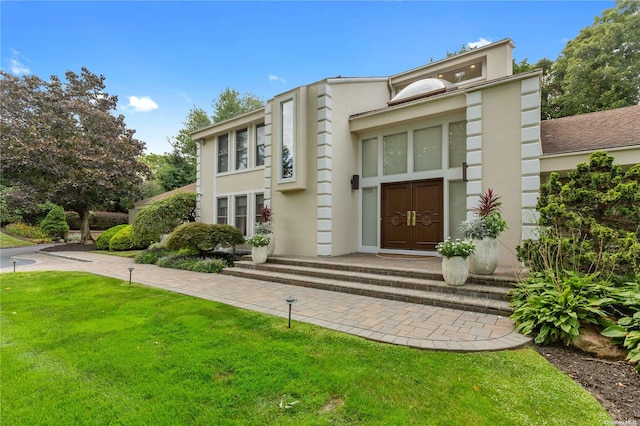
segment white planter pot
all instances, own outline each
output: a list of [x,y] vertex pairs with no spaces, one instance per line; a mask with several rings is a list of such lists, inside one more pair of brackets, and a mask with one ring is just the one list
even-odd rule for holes
[[469,269],[471,274],[486,275],[492,275],[496,268],[498,263],[498,250],[497,239],[486,237],[481,240],[473,240],[476,246],[475,252],[470,256]]
[[459,256],[449,258],[445,257],[442,260],[442,272],[444,280],[448,284],[457,286],[462,285],[466,282],[469,272],[469,260]]
[[270,242],[267,247],[268,247],[268,255],[270,256],[274,254],[275,250],[275,235],[272,233],[266,235],[270,238]]
[[260,247],[252,247],[251,255],[252,257],[252,261],[257,264],[261,264],[266,262],[268,257],[268,246],[264,246]]

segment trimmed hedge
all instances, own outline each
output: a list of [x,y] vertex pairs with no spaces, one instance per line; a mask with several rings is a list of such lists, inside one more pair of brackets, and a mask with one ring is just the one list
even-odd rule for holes
[[165,244],[169,250],[176,250],[185,249],[196,250],[201,253],[211,253],[219,247],[233,248],[244,243],[244,239],[240,231],[235,227],[225,224],[207,224],[199,222],[194,222],[181,225],[170,234]]
[[[89,223],[91,230],[107,230],[117,225],[128,224],[128,214],[115,212],[90,212],[89,217]],[[79,216],[76,212],[68,211],[65,214],[67,222],[70,228],[76,230],[80,229],[80,221]]]
[[110,250],[110,240],[120,231],[130,225],[122,224],[123,225],[118,225],[108,229],[99,236],[96,241],[96,248],[100,250]]
[[5,229],[5,233],[11,236],[17,237],[21,237],[30,239],[35,240],[50,240],[50,239],[39,226],[33,226],[23,223],[15,223],[7,225]]
[[124,251],[134,249],[135,247],[132,236],[132,229],[131,225],[126,225],[111,238],[109,242],[109,250],[114,251]]
[[186,222],[193,222],[195,218],[196,194],[192,192],[186,193],[179,193],[160,201],[154,203],[138,212],[132,224],[135,244],[141,247],[146,247],[153,243],[160,241],[162,235],[170,233],[178,226]]
[[69,227],[66,221],[65,214],[63,208],[58,205],[54,205],[46,216],[42,221],[40,225],[41,228],[45,234],[54,239],[64,239],[69,231]]

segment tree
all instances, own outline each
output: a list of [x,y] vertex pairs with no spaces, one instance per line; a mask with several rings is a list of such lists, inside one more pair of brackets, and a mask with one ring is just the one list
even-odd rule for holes
[[213,100],[212,104],[214,112],[211,120],[215,123],[229,119],[241,114],[247,112],[260,108],[264,105],[264,101],[255,95],[246,93],[241,96],[239,91],[228,87],[221,92],[217,99]]
[[53,206],[47,215],[43,220],[40,225],[43,232],[52,238],[60,240],[65,238],[69,232],[69,228],[63,208],[57,205],[53,205]]
[[212,124],[212,120],[208,116],[205,110],[194,106],[189,112],[186,118],[183,122],[184,128],[180,130],[174,142],[169,141],[174,150],[184,157],[186,161],[195,165],[197,152],[197,143],[191,139],[191,133],[197,130]]
[[105,77],[93,74],[87,68],[83,68],[80,76],[69,70],[65,75],[67,82],[63,82],[56,76],[52,76],[48,82],[34,76],[17,77],[0,70],[0,138],[2,142],[3,152],[0,164],[3,172],[3,179],[25,190],[36,194],[40,200],[50,200],[78,213],[81,223],[81,242],[93,241],[89,226],[89,210],[110,200],[115,200],[135,194],[149,169],[137,160],[144,151],[144,143],[134,138],[135,130],[127,129],[122,115],[112,115],[117,106],[117,97],[105,92]]
[[604,10],[600,17],[596,17],[592,26],[584,28],[575,39],[569,41],[552,68],[549,80],[553,87],[548,87],[548,104],[545,112],[549,119],[640,104],[640,3],[634,0],[617,0],[615,8]]

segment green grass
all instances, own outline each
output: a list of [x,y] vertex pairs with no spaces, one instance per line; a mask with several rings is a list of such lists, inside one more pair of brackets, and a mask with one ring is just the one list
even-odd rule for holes
[[34,244],[28,241],[21,240],[0,232],[0,249],[19,247],[33,246]]
[[[52,272],[3,274],[1,278],[2,386],[0,406],[3,425],[64,425],[73,424],[172,425],[264,424],[307,425],[340,424],[408,425],[604,425],[610,418],[588,393],[530,349],[492,353],[450,353],[425,351],[377,343],[295,321],[288,330],[286,320],[225,305],[135,285],[129,286],[128,282],[84,273]],[[283,407],[297,400],[289,409]]]
[[95,250],[92,252],[99,254],[103,254],[121,257],[129,258],[133,258],[138,254],[142,252],[144,250],[137,250],[119,251],[99,250]]

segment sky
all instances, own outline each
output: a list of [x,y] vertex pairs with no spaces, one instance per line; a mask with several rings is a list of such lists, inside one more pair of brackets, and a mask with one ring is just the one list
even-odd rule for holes
[[265,101],[282,92],[329,77],[365,77],[390,76],[446,57],[446,53],[510,38],[515,42],[514,58],[534,63],[542,58],[556,59],[566,44],[606,9],[616,6],[614,1],[355,1],[224,2],[218,1],[2,1],[0,5],[0,68],[17,76],[32,74],[44,79],[52,75],[63,77],[69,69],[79,75],[83,66],[93,73],[105,76],[106,92],[119,98],[117,114],[123,114],[128,128],[136,130],[135,136],[146,143],[147,152],[160,154],[172,151],[168,139],[177,136],[192,106],[199,107],[212,114],[212,102],[227,87],[259,96]]

